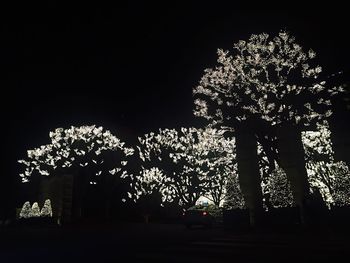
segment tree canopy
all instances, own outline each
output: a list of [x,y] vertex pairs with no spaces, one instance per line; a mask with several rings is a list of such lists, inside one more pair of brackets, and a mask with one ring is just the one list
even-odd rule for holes
[[[109,131],[93,125],[89,126],[72,127],[67,129],[58,128],[48,134],[52,143],[41,146],[32,150],[27,150],[27,158],[17,162],[24,164],[25,168],[24,172],[20,174],[23,182],[27,182],[34,173],[46,176],[51,176],[59,174],[72,172],[87,167],[94,172],[95,175],[98,176],[105,172],[112,174],[120,174],[120,176],[125,178],[128,172],[122,167],[126,166],[128,156],[133,155],[134,150],[125,146],[125,143],[115,136]],[[107,165],[106,160],[113,158]]]
[[304,51],[300,45],[295,42],[295,38],[288,33],[282,31],[276,36],[270,36],[265,33],[251,35],[248,41],[241,40],[234,44],[232,53],[218,48],[218,66],[206,69],[198,86],[194,88],[193,92],[196,98],[194,114],[207,119],[213,124],[225,125],[243,121],[249,118],[256,118],[273,125],[288,121],[294,124],[309,125],[312,120],[318,120],[331,114],[330,106],[331,104],[330,97],[338,92],[341,87],[327,87],[326,82],[320,79],[321,67],[315,63],[316,53],[312,50]]
[[139,138],[140,146],[138,146],[139,154],[142,161],[142,170],[135,183],[136,190],[136,199],[143,194],[149,193],[157,189],[162,195],[162,201],[178,202],[180,206],[189,206],[194,205],[197,199],[201,196],[205,196],[218,205],[224,200],[226,189],[226,184],[229,177],[233,176],[237,176],[235,160],[234,139],[223,137],[223,131],[210,128],[203,129],[191,128],[181,128],[180,132],[174,129],[160,129],[158,133],[151,133]]

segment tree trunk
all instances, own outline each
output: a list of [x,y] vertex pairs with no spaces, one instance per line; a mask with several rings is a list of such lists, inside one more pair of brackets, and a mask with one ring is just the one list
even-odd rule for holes
[[236,139],[236,143],[237,161],[240,187],[245,201],[245,203],[249,210],[250,214],[250,226],[256,226],[260,224],[263,211],[262,197],[261,180],[259,171],[257,149],[257,143],[255,135],[252,129],[246,125],[242,125],[237,128],[235,133]]
[[63,214],[63,208],[64,208],[63,204],[64,194],[67,194],[63,190],[64,176],[60,176],[56,175],[51,177],[46,178],[44,177],[42,178],[40,195],[39,199],[43,205],[46,199],[50,199],[52,208],[53,218],[57,221],[55,222],[60,222],[62,218]]
[[82,211],[84,198],[86,193],[88,181],[88,179],[87,181],[88,175],[84,174],[84,173],[80,171],[74,175],[73,180],[73,192],[72,213],[72,220],[77,220],[81,219],[83,215]]
[[104,206],[103,213],[104,219],[109,220],[110,218],[111,203],[110,199],[105,199],[104,202]]
[[279,127],[278,130],[278,148],[281,167],[283,168],[286,173],[288,180],[290,181],[294,200],[296,204],[300,210],[300,217],[301,223],[305,225],[307,220],[305,207],[309,197],[309,185],[306,167],[305,168],[304,150],[301,137],[301,131],[297,127],[287,124]]

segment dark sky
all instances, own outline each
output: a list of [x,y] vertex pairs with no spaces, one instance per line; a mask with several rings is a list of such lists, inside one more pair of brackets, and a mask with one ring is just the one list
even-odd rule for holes
[[57,127],[87,124],[97,124],[111,130],[125,140],[132,139],[145,132],[162,127],[190,126],[196,123],[192,115],[192,88],[197,84],[204,69],[216,63],[216,48],[230,48],[235,41],[246,38],[252,33],[265,32],[275,34],[281,29],[286,29],[296,36],[298,42],[306,48],[312,48],[318,52],[318,57],[326,72],[332,73],[349,67],[349,16],[344,5],[306,6],[302,3],[286,4],[282,6],[257,6],[252,3],[248,6],[217,1],[206,3],[195,1],[182,3],[178,1],[165,1],[161,4],[132,1],[105,6],[97,1],[92,4],[63,4],[59,1],[27,1],[25,5],[17,3],[2,9],[1,61],[5,66],[5,83],[2,87],[2,102],[4,142],[3,151],[7,176],[14,176],[15,161],[25,155],[25,150],[48,142],[48,131]]

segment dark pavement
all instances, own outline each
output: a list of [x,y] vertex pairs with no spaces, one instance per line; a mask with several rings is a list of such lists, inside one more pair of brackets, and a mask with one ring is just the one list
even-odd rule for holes
[[311,232],[293,231],[286,233],[279,233],[268,231],[240,231],[218,227],[210,229],[197,228],[187,229],[179,224],[165,224],[122,223],[118,224],[103,224],[84,225],[77,227],[66,227],[46,229],[40,228],[9,228],[0,230],[0,263],[15,262],[347,262],[350,255],[349,236],[345,233],[319,230]]

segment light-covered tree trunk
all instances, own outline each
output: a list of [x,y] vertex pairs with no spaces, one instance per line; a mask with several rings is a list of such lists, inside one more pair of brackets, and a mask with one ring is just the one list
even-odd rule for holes
[[257,149],[257,143],[255,135],[253,131],[246,125],[242,125],[236,129],[235,135],[236,137],[236,141],[237,161],[240,187],[245,201],[246,206],[249,208],[250,216],[250,226],[258,226],[261,222],[263,211],[262,193],[261,184],[261,180],[259,171]]

